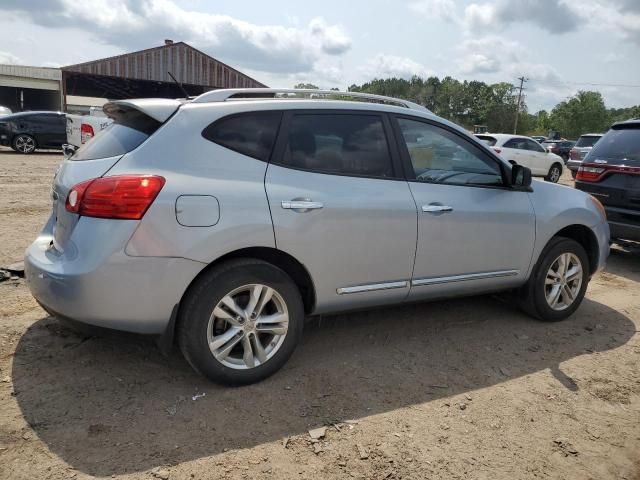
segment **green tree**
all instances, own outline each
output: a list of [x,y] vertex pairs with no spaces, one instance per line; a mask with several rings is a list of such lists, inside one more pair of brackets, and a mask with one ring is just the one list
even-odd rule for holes
[[604,104],[602,96],[599,92],[587,91],[579,91],[575,96],[566,101],[560,102],[552,111],[549,119],[551,128],[564,137],[571,138],[576,138],[585,133],[606,131],[610,124],[610,118]]

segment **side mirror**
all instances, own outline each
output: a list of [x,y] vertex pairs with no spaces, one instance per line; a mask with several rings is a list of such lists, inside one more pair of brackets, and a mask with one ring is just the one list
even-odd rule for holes
[[512,171],[511,182],[512,186],[525,188],[530,187],[532,181],[532,177],[531,170],[528,168],[517,164],[512,166]]
[[70,144],[63,144],[62,147],[63,152],[63,156],[65,160],[69,159],[76,151],[79,148],[75,146]]

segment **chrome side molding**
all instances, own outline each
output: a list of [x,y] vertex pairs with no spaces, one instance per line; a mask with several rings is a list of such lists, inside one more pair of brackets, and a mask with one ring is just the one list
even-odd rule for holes
[[443,277],[426,278],[420,279],[415,279],[411,281],[411,286],[423,286],[439,284],[472,280],[487,279],[501,277],[514,276],[519,274],[519,270],[505,270],[501,271],[485,272],[479,273],[467,274]]
[[342,287],[337,289],[337,293],[340,295],[347,294],[359,293],[391,289],[404,288],[408,286],[409,282],[407,281],[398,281],[394,282],[378,283],[374,284],[360,285],[348,287]]

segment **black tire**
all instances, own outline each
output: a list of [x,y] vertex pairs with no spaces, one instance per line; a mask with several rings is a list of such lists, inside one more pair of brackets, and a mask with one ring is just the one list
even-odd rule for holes
[[[302,300],[298,287],[284,271],[273,265],[257,259],[236,259],[224,263],[205,273],[190,287],[181,304],[178,317],[177,337],[180,348],[185,358],[196,371],[215,382],[228,385],[243,385],[258,382],[272,375],[282,367],[293,353],[302,336],[305,314]],[[272,357],[259,366],[241,370],[226,366],[215,358],[208,345],[208,327],[211,314],[222,298],[239,287],[258,283],[273,288],[280,296],[286,305],[289,318],[287,331],[282,344]]]
[[[583,247],[577,241],[563,237],[554,237],[545,248],[541,254],[537,263],[534,268],[528,281],[518,292],[518,302],[521,309],[526,313],[540,320],[550,322],[560,321],[572,315],[580,305],[584,297],[590,278],[589,262],[587,254]],[[572,304],[562,311],[554,310],[547,301],[545,293],[545,282],[549,269],[559,256],[564,253],[572,253],[580,260],[582,268],[582,284]]]
[[554,163],[550,168],[549,172],[545,178],[545,180],[553,183],[557,183],[559,180],[562,174],[562,166],[558,163]]
[[25,154],[29,154],[34,153],[37,147],[36,141],[34,137],[28,134],[23,133],[15,136],[12,142],[11,146],[13,150],[19,153]]

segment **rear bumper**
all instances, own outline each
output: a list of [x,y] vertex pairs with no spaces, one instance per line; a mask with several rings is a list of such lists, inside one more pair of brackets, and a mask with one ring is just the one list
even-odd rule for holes
[[119,330],[147,334],[162,334],[169,322],[173,308],[180,300],[189,284],[204,267],[202,263],[179,258],[149,257],[129,257],[122,250],[112,253],[96,252],[90,257],[98,261],[89,261],[77,251],[62,254],[49,245],[53,237],[43,232],[27,250],[25,256],[25,276],[33,296],[49,312],[84,323]]
[[636,210],[632,210],[613,207],[605,206],[611,232],[611,237],[630,240],[640,241],[640,211]]

